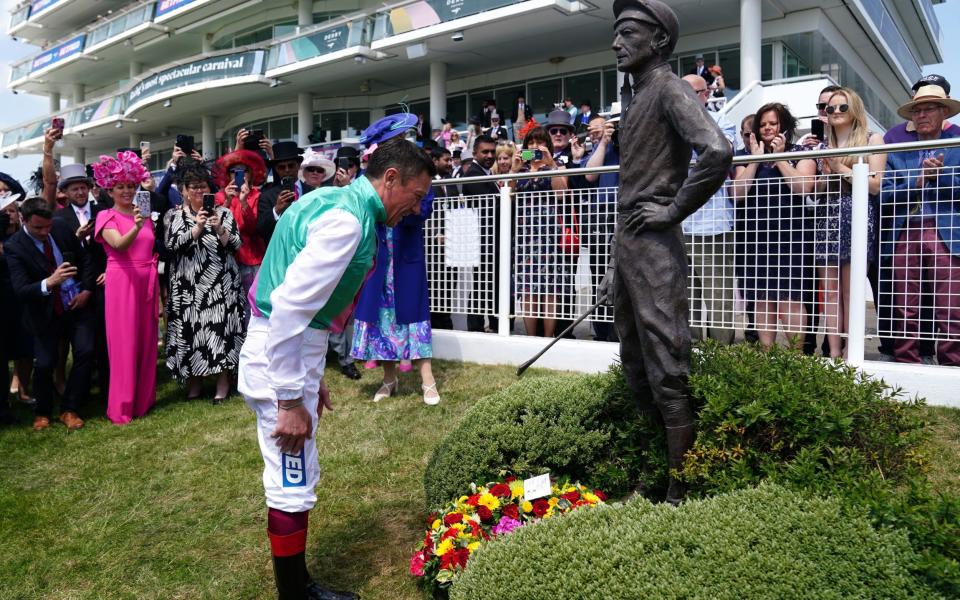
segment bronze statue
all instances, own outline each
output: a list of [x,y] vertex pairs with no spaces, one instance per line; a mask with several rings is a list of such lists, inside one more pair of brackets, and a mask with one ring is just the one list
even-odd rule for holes
[[[666,427],[670,470],[681,468],[684,454],[694,442],[694,416],[688,394],[689,359],[691,347],[687,285],[687,261],[680,224],[701,206],[721,187],[732,161],[732,148],[687,84],[677,77],[666,63],[678,40],[679,24],[675,13],[660,0],[616,0],[613,9],[616,20],[613,45],[618,69],[625,73],[619,134],[621,164],[617,227],[611,250],[611,260],[599,293],[614,305],[614,321],[621,340],[621,358],[629,387],[636,395],[639,409],[660,417]],[[671,475],[666,501],[677,505],[685,496],[685,485]],[[698,163],[689,170],[692,149],[698,153]]]

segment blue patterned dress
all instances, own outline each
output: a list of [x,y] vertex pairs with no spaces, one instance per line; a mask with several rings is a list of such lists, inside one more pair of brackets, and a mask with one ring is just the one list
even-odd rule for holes
[[355,319],[353,341],[351,356],[356,359],[366,361],[370,360],[389,361],[427,359],[432,357],[432,332],[429,320],[407,324],[398,324],[396,318],[395,299],[393,231],[388,227],[386,234],[387,255],[389,261],[380,303],[378,324]]

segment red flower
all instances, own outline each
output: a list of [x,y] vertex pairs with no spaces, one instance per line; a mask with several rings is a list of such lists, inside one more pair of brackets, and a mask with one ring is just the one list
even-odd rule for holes
[[445,515],[443,521],[445,525],[450,526],[463,520],[463,514],[456,512]]
[[450,528],[445,532],[441,535],[441,541],[445,539],[456,537],[458,534],[458,529],[454,528]]
[[427,552],[432,552],[433,548],[432,538],[429,530],[425,535],[425,540],[424,538],[423,546],[424,550],[429,551]]
[[509,484],[517,479],[515,476],[509,475],[511,476],[508,476],[504,479],[505,483]]
[[600,490],[598,489],[594,489],[593,492],[600,500],[605,502],[607,500],[607,496]]
[[509,485],[501,483],[493,486],[489,491],[490,494],[501,498],[511,498],[511,491]]
[[477,506],[477,513],[480,518],[482,522],[489,522],[493,519],[493,515],[490,509],[483,505]]
[[533,512],[536,517],[542,517],[546,513],[549,508],[549,504],[546,499],[541,498],[533,501]]
[[561,498],[566,500],[572,504],[577,502],[580,498],[580,493],[575,490],[562,495]]
[[503,506],[502,510],[502,514],[516,520],[519,520],[519,510],[516,504],[511,503]]
[[477,506],[480,495],[481,494],[476,494],[469,496],[466,502],[467,505],[472,506]]
[[462,569],[466,564],[469,557],[469,550],[465,548],[460,548],[458,549],[454,549],[448,552],[441,557],[441,569],[453,570],[453,568],[458,566]]

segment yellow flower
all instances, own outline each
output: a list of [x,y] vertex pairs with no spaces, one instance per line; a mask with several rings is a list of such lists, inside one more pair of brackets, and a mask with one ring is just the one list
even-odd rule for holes
[[520,480],[516,480],[510,483],[511,494],[511,498],[517,498],[523,496],[523,484]]
[[436,548],[435,553],[438,556],[442,556],[454,548],[454,543],[449,537],[440,543]]
[[473,553],[480,545],[480,542],[475,542],[468,544],[467,548],[468,548],[469,553]]
[[499,508],[500,504],[499,500],[494,496],[488,493],[484,493],[478,500],[478,504],[485,506],[492,511]]
[[435,519],[431,525],[431,529],[436,530],[438,530],[442,524],[440,519]]
[[599,502],[599,498],[594,494],[590,492],[585,492],[581,495],[587,502],[591,504],[595,504]]
[[532,503],[528,501],[524,501],[521,507],[523,511],[523,512],[528,513],[532,512],[533,508],[533,507]]
[[574,491],[576,491],[576,489],[573,485],[567,484],[563,489],[562,493],[565,494]]
[[466,526],[463,522],[459,522],[452,525],[450,527],[459,531],[463,531],[466,527]]
[[551,508],[556,506],[558,503],[558,499],[555,497],[551,497],[548,501],[548,503]]

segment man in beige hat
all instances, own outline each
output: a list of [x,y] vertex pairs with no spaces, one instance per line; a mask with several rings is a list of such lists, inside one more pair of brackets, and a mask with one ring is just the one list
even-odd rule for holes
[[[960,147],[889,153],[882,195],[881,229],[883,234],[881,258],[889,258],[891,264],[881,276],[881,283],[892,281],[893,307],[894,359],[899,362],[921,363],[919,349],[922,289],[931,290],[934,308],[933,323],[942,336],[937,349],[938,364],[960,366],[960,228],[954,225],[960,217],[956,204],[960,197]],[[960,102],[949,97],[941,85],[928,84],[919,87],[911,100],[897,109],[900,116],[913,122],[919,142],[957,138],[955,132],[944,130],[942,122],[960,112]]]

